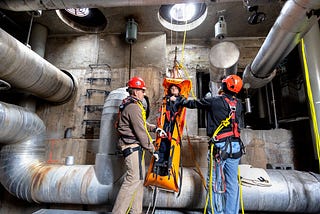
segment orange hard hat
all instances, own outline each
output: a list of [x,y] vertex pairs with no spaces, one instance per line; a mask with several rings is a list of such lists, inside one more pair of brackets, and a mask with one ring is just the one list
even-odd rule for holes
[[127,86],[130,88],[142,89],[146,89],[145,83],[143,79],[140,77],[134,76],[136,77],[133,77],[128,81]]
[[242,89],[242,87],[243,83],[241,78],[239,76],[235,75],[230,75],[226,77],[221,81],[224,83],[226,83],[227,89],[232,92],[237,93]]

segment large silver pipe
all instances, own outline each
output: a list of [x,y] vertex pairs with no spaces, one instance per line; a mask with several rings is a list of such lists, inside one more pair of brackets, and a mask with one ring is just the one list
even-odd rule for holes
[[231,74],[235,74],[237,71],[237,66],[240,54],[240,52],[238,48],[234,43],[230,42],[219,42],[219,43],[213,46],[210,50],[209,58],[210,64],[210,81],[217,82],[215,83],[220,83],[223,77]]
[[3,186],[12,194],[23,200],[39,202],[54,203],[96,204],[109,203],[116,197],[113,191],[113,185],[103,185],[98,182],[94,172],[94,166],[90,165],[76,165],[72,166],[58,165],[50,165],[45,163],[45,150],[44,141],[46,129],[41,119],[35,114],[21,107],[0,102],[0,138],[1,143],[15,143],[3,146],[0,153],[0,180]]
[[117,131],[115,127],[116,121],[118,117],[119,106],[124,98],[129,95],[125,88],[118,88],[120,89],[113,90],[108,96],[104,104],[101,121],[99,143],[99,151],[96,156],[95,167],[97,177],[100,183],[107,185],[112,183],[118,180],[125,172],[123,167],[118,167],[124,165],[123,158],[118,156],[116,153],[117,149],[116,147],[119,137]]
[[[27,111],[20,107],[9,104],[1,103],[0,108],[0,129],[1,139],[5,142],[11,141],[16,143],[3,146],[0,155],[0,180],[4,187],[11,193],[19,198],[29,201],[52,203],[97,204],[105,203],[112,204],[122,179],[120,179],[109,185],[104,185],[98,182],[93,165],[76,165],[72,166],[56,165],[49,165],[44,163],[44,142],[45,128],[42,121],[34,113]],[[244,203],[246,204],[246,210],[285,211],[316,212],[320,212],[319,202],[320,198],[319,192],[320,184],[318,175],[291,170],[289,171],[267,170],[272,183],[272,187],[257,187],[243,188]],[[191,168],[184,168],[184,177],[181,195],[177,199],[175,194],[166,192],[161,192],[158,197],[157,206],[165,208],[201,209],[205,203],[205,190],[202,185],[199,175]],[[8,121],[11,121],[8,126],[20,128],[25,137],[17,132],[13,135],[6,130]],[[103,151],[105,149],[112,149],[113,142],[108,138],[106,143],[110,145],[101,146],[100,150],[108,154],[114,151]],[[152,191],[145,189],[144,205],[147,206],[150,202]],[[110,168],[121,169],[120,163],[110,161],[107,163],[107,171]],[[206,174],[206,169],[204,169],[202,174]],[[272,200],[276,198],[277,204]],[[15,136],[21,136],[16,140]]]
[[316,0],[288,0],[282,9],[280,14],[272,28],[268,34],[257,55],[254,59],[252,63],[247,66],[243,74],[244,88],[259,88],[265,85],[272,80],[275,75],[274,69],[280,62],[283,59],[288,55],[299,42],[300,40],[317,21],[317,16],[312,14],[314,9],[320,9],[320,1]]
[[[252,185],[242,186],[242,192],[244,207],[244,211],[260,211],[283,212],[320,213],[320,203],[319,205],[320,196],[319,192],[320,188],[320,175],[306,172],[302,172],[294,170],[273,170],[266,170],[272,185],[263,187],[264,186]],[[191,168],[184,168],[184,174],[181,193],[179,197],[174,193],[165,192],[160,190],[157,196],[157,208],[172,208],[176,209],[181,208],[189,210],[201,209],[205,206],[206,196],[206,192],[202,185],[199,175]],[[152,189],[146,189],[144,193],[144,206],[148,206],[152,199]],[[206,170],[203,170],[203,174],[206,175]]]
[[45,55],[45,47],[47,42],[48,32],[48,28],[45,26],[41,24],[37,23],[33,23],[30,38],[30,43],[31,49],[44,59]]
[[[319,148],[316,146],[317,142],[317,138],[320,131],[320,127],[319,123],[320,119],[320,61],[319,63],[320,55],[320,30],[317,22],[305,36],[303,42],[304,40],[304,46],[300,45],[300,53],[303,64],[306,84],[308,93],[309,107],[314,107],[314,109],[310,108],[310,117],[312,121],[309,122],[312,127],[313,133],[313,137],[315,156],[316,158],[320,153]],[[302,48],[304,48],[304,56],[302,52]]]
[[319,192],[320,188],[320,174],[315,174],[293,170],[266,170],[270,178],[272,184],[270,187],[252,186],[243,186],[243,198],[245,210],[259,211],[282,212],[314,213],[320,213],[320,196]]
[[8,10],[19,11],[47,10],[58,9],[86,7],[87,8],[109,7],[132,6],[141,6],[154,5],[173,4],[190,2],[197,3],[203,3],[205,0],[194,0],[190,1],[182,0],[122,0],[112,1],[90,0],[91,1],[85,0],[54,0],[48,1],[36,0],[32,1],[22,0],[24,1],[18,0],[0,0],[0,8]]
[[4,30],[0,29],[0,78],[10,83],[14,87],[30,93],[36,96],[52,102],[61,103],[68,101],[74,95],[76,88],[76,81],[71,74],[65,73],[54,66],[7,33]]

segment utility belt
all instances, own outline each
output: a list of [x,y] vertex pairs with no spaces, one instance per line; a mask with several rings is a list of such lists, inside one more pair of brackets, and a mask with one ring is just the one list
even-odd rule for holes
[[125,158],[132,154],[133,152],[138,151],[142,151],[142,147],[140,146],[139,146],[132,148],[130,147],[123,150],[122,149],[122,153],[124,157]]
[[240,138],[238,138],[231,136],[233,137],[229,137],[223,138],[223,140],[216,141],[211,138],[209,142],[209,147],[208,147],[210,150],[211,145],[214,144],[214,148],[213,150],[214,156],[215,156],[219,155],[221,159],[225,160],[228,158],[236,159],[240,158],[244,153],[245,155],[245,147],[243,143]]

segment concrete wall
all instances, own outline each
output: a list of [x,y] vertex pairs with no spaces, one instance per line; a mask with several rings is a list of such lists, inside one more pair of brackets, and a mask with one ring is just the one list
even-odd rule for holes
[[[46,54],[45,58],[54,65],[63,70],[70,72],[77,79],[77,92],[71,101],[62,105],[54,105],[40,101],[38,102],[37,113],[43,120],[47,126],[48,160],[50,162],[52,158],[59,163],[64,160],[64,156],[74,154],[76,150],[81,152],[89,149],[87,162],[84,158],[75,158],[76,164],[93,163],[93,157],[97,149],[97,139],[99,138],[101,114],[105,99],[110,91],[120,87],[124,87],[129,78],[130,45],[125,42],[124,38],[120,35],[92,35],[60,37],[49,37],[47,41]],[[139,36],[137,42],[132,45],[132,63],[131,76],[139,76],[143,77],[147,85],[148,89],[146,93],[149,98],[152,107],[149,122],[156,123],[156,116],[162,97],[162,79],[165,71],[163,66],[166,60],[166,39],[164,34],[144,34]],[[70,146],[73,142],[78,146]]]

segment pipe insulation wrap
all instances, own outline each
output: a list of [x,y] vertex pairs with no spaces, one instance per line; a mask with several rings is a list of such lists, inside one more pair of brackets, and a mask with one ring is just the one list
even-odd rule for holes
[[[320,213],[320,175],[293,170],[274,170],[268,169],[266,171],[270,178],[272,185],[269,187],[251,185],[249,186],[242,186],[244,207],[246,211],[259,211],[282,212]],[[198,209],[202,209],[205,205],[206,195],[206,191],[202,185],[199,175],[191,168],[183,168],[184,174],[180,196],[177,198],[175,193],[160,191],[157,196],[157,208],[172,208],[177,209],[186,208],[191,210]],[[152,198],[152,189],[146,189],[144,193],[144,206],[148,206]],[[203,174],[207,174],[206,169],[202,169]]]
[[122,156],[116,155],[116,146],[119,140],[119,136],[115,127],[116,121],[118,117],[119,107],[123,99],[127,97],[129,94],[126,90],[126,88],[120,88],[110,92],[104,104],[101,120],[99,143],[99,151],[96,157],[95,168],[97,177],[100,183],[107,185],[111,184],[119,179],[125,172],[124,165],[124,161]]
[[[1,182],[10,193],[22,199],[33,202],[84,204],[99,204],[106,203],[111,204],[115,198],[122,180],[121,177],[117,180],[109,185],[104,185],[99,182],[96,176],[94,167],[91,165],[75,165],[71,166],[59,165],[50,165],[44,163],[44,156],[45,150],[43,144],[45,132],[45,128],[42,121],[34,113],[27,111],[20,107],[8,104],[1,103],[0,108],[0,127],[3,127],[6,122],[5,118],[10,121],[16,114],[21,114],[20,119],[12,119],[12,123],[24,123],[25,136],[21,142],[11,139],[18,143],[3,146],[0,155],[0,178]],[[320,188],[319,175],[291,170],[267,170],[272,183],[272,187],[265,187],[253,186],[249,188],[243,187],[243,193],[246,210],[252,210],[277,211],[281,212],[288,211],[296,211],[308,213],[315,212],[320,212],[320,193],[319,195]],[[161,191],[158,196],[157,207],[169,208],[200,209],[204,206],[206,192],[202,185],[199,175],[191,168],[183,168],[184,176],[181,195],[177,199],[174,193]],[[110,170],[121,171],[122,167],[121,163],[116,161],[108,161],[105,166],[105,170]],[[150,202],[152,192],[149,188],[145,188],[144,206],[147,206]],[[9,134],[5,134],[4,127],[0,131],[3,138],[12,138]],[[120,92],[113,100],[120,96],[125,96]],[[115,151],[103,151],[107,154],[111,154]],[[115,106],[111,113],[116,115]],[[111,141],[107,138],[108,142],[99,142],[109,144]],[[206,174],[206,168],[203,168],[203,174]],[[106,102],[113,106],[114,102]],[[107,146],[108,150],[113,148]],[[106,148],[101,146],[102,150]]]
[[32,176],[30,169],[44,160],[45,148],[43,144],[45,133],[45,126],[41,119],[35,114],[21,107],[0,102],[0,135],[1,143],[16,143],[3,146],[0,152],[0,180],[3,185],[8,191],[19,198],[31,201],[31,189],[32,189],[30,181]]
[[21,107],[0,102],[0,136],[1,142],[14,142],[16,143],[3,146],[0,152],[0,180],[3,186],[12,194],[21,199],[31,202],[63,203],[86,204],[90,204],[111,203],[111,200],[115,198],[112,185],[103,185],[99,183],[95,175],[93,165],[78,165],[70,166],[45,164],[45,148],[44,144],[45,132],[45,127],[42,121],[36,114]]
[[23,44],[7,33],[4,30],[0,29],[0,78],[8,82],[13,86],[19,89],[27,91],[34,95],[50,101],[60,103],[68,101],[73,96],[76,89],[76,85],[75,80],[45,60],[36,53],[29,49]]

